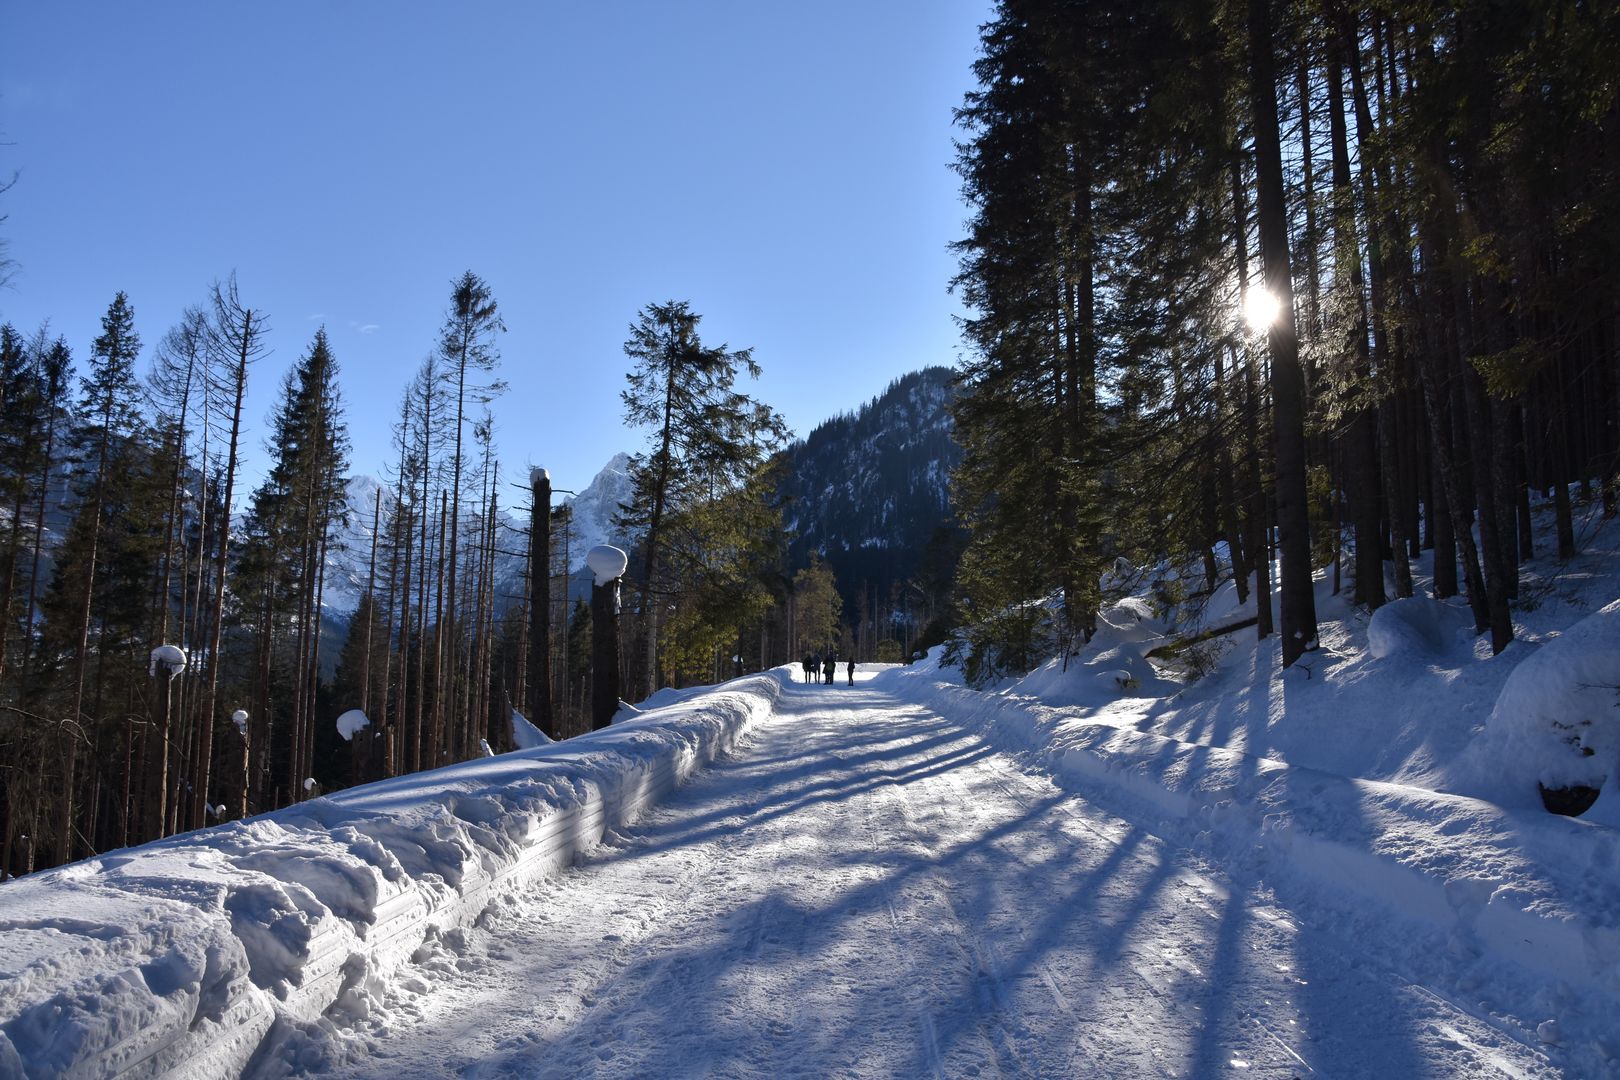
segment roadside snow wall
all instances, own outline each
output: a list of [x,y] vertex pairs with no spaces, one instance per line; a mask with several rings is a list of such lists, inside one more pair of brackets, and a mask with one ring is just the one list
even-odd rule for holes
[[0,884],[0,1077],[229,1076],[244,1069],[278,1018],[306,1022],[327,1014],[363,1015],[371,992],[430,938],[473,923],[494,897],[561,870],[611,828],[628,823],[734,744],[752,722],[770,713],[782,687],[777,673],[765,673],[696,694],[588,736],[359,787],[265,815],[125,850]]

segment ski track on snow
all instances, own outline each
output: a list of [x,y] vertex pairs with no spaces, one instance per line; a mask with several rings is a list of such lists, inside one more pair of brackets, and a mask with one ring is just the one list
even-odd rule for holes
[[1324,912],[1291,909],[1262,882],[1234,881],[1198,855],[1072,796],[945,718],[869,687],[797,685],[785,691],[775,714],[758,724],[738,749],[562,876],[488,911],[477,930],[424,948],[363,1020],[319,1025],[256,1063],[258,1076],[330,1074],[403,1080],[410,1077],[774,1077],[1359,1076],[1536,1077],[1556,1075],[1543,1054],[1475,1010],[1401,976],[1400,938],[1345,940]]

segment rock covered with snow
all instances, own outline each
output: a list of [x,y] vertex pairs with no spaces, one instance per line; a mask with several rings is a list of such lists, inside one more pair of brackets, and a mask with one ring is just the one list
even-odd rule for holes
[[1620,599],[1574,624],[1521,661],[1505,683],[1487,724],[1487,745],[1494,761],[1515,785],[1543,784],[1551,789],[1578,786],[1601,788],[1606,779],[1620,775]]

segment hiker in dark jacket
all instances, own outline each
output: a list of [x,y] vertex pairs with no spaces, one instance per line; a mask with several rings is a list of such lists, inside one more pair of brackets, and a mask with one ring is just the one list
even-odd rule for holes
[[854,660],[850,659],[847,663],[847,668],[848,684],[852,687],[855,683],[855,672],[856,664]]
[[829,654],[824,663],[823,670],[824,681],[831,685],[835,682],[836,674],[836,658],[834,654]]

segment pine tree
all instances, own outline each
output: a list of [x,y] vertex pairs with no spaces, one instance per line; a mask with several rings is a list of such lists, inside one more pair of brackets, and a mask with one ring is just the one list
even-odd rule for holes
[[793,577],[794,617],[794,641],[799,651],[809,654],[826,655],[835,647],[842,605],[832,572],[818,556],[812,555],[809,565]]
[[640,684],[648,696],[659,684],[659,635],[663,614],[675,591],[663,567],[668,520],[685,509],[714,501],[748,484],[767,457],[785,440],[787,432],[781,417],[767,406],[734,389],[738,375],[760,376],[751,351],[704,346],[696,330],[701,319],[683,300],[644,307],[633,324],[623,350],[635,366],[627,376],[628,388],[621,393],[626,426],[649,429],[649,450],[632,458],[630,473],[634,489],[631,501],[622,508],[616,522],[637,535],[642,570],[639,585],[639,653],[644,665]]

